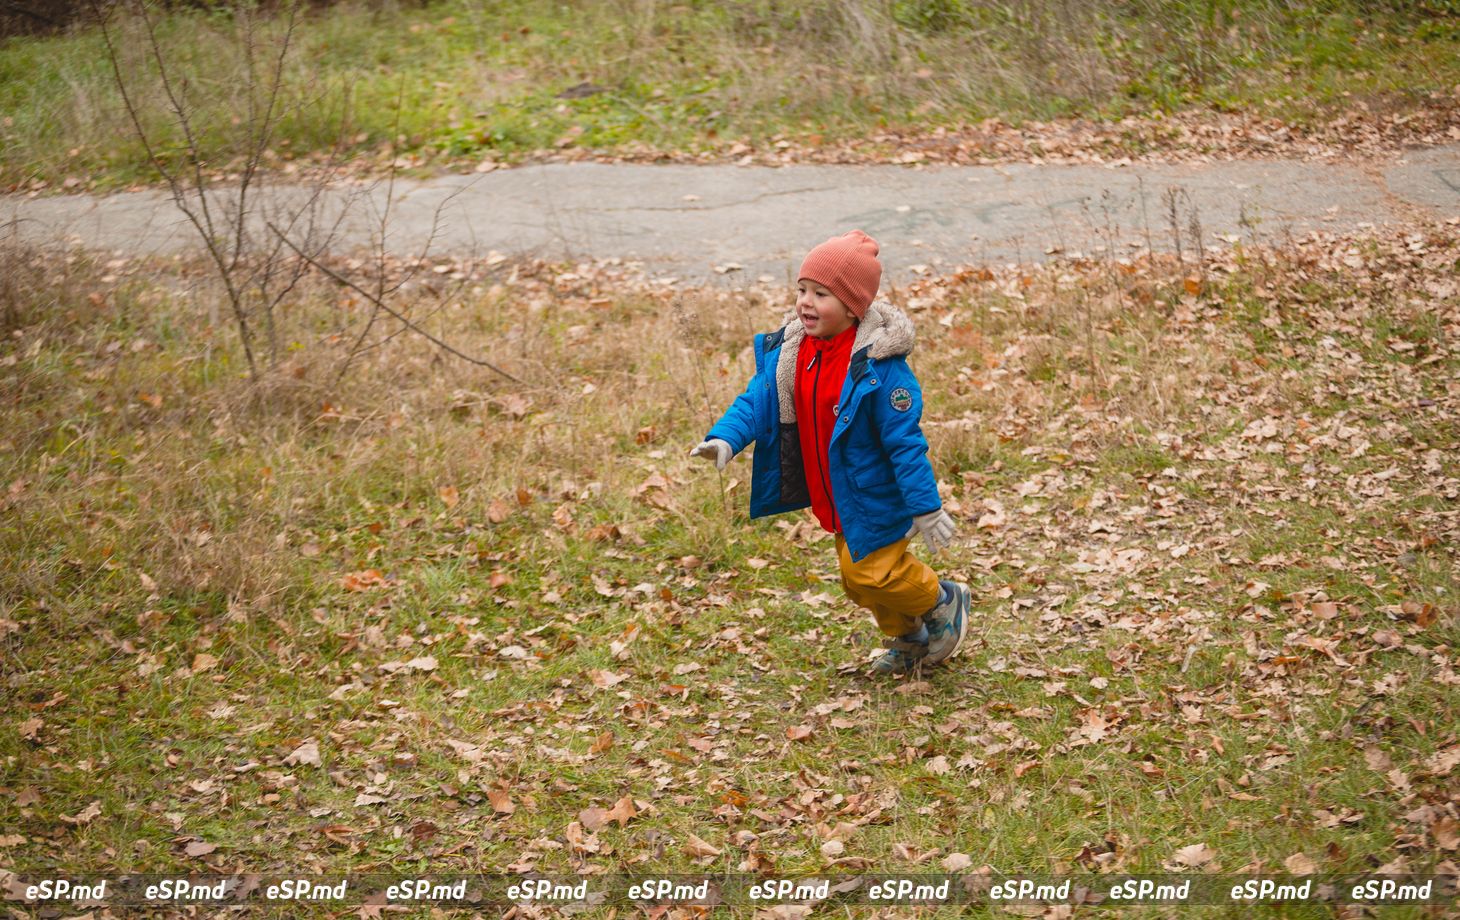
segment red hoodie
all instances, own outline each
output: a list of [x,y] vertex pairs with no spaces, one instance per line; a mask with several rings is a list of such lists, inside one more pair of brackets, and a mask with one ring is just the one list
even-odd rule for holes
[[806,335],[799,349],[794,391],[794,401],[801,452],[813,514],[824,529],[833,533],[841,533],[841,523],[835,509],[829,472],[827,468],[831,436],[840,408],[838,403],[848,369],[858,326],[854,325],[828,340]]

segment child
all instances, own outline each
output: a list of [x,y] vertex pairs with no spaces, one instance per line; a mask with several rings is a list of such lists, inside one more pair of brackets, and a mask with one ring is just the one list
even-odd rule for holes
[[755,336],[756,375],[691,455],[713,460],[719,470],[754,440],[750,504],[752,518],[808,507],[824,529],[835,534],[843,586],[850,600],[872,612],[888,649],[873,665],[876,673],[897,674],[950,659],[966,636],[971,594],[965,585],[939,580],[933,570],[907,551],[911,538],[920,533],[934,553],[950,542],[956,526],[943,509],[919,424],[922,406],[919,384],[905,361],[915,339],[912,322],[887,300],[874,301],[882,273],[876,241],[857,229],[819,244],[805,258],[798,274],[796,307],[780,330]]

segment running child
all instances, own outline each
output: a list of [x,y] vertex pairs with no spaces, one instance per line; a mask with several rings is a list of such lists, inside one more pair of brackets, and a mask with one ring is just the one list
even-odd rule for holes
[[756,373],[746,388],[690,454],[712,460],[719,469],[754,441],[750,511],[753,518],[809,507],[820,525],[835,536],[843,586],[849,599],[872,612],[887,649],[872,665],[876,673],[900,674],[951,659],[966,636],[972,598],[966,585],[939,579],[934,570],[909,552],[910,540],[921,533],[930,551],[937,552],[950,542],[957,527],[942,505],[921,428],[922,392],[906,358],[915,345],[912,320],[888,301],[876,299],[882,273],[877,242],[858,229],[816,245],[805,258],[798,273],[796,305],[779,331],[754,336]]

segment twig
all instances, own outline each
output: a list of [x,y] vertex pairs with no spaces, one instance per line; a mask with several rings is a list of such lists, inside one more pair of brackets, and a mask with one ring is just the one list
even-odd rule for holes
[[1172,234],[1178,263],[1184,263],[1180,219],[1179,221],[1179,189],[1173,186],[1167,188],[1163,196],[1167,209],[1167,217]]
[[[375,324],[381,310],[378,304],[385,299],[385,231],[394,198],[394,187],[397,169],[400,115],[403,103],[404,77],[399,83],[391,136],[390,169],[388,174],[385,205],[379,216],[380,233],[376,241],[376,297],[374,301],[377,305],[372,311],[365,325],[347,353],[336,375],[336,386],[342,380]],[[433,222],[432,237],[436,228]]]
[[[672,311],[681,336],[691,354],[691,361],[694,366],[700,384],[705,415],[707,420],[713,415],[701,361],[695,360],[693,348],[698,338],[698,322],[696,317],[684,308],[682,297],[676,293],[672,301]],[[717,464],[716,469],[719,482],[722,507],[728,517],[729,511],[728,499],[725,493],[723,470]],[[713,419],[707,429],[713,426]]]
[[1147,249],[1148,262],[1154,262],[1154,251],[1144,183],[1143,177],[1137,173],[1138,190],[1141,206],[1144,232]]
[[175,203],[197,230],[224,283],[250,371],[250,380],[258,380],[258,368],[252,345],[252,333],[242,301],[242,296],[219,245],[207,197],[207,184],[202,168],[201,153],[193,137],[191,120],[185,107],[174,91],[152,20],[147,14],[145,2],[138,4],[138,11],[147,30],[150,48],[159,69],[159,75],[178,124],[186,139],[188,156],[193,165],[201,215],[187,203],[187,193],[178,174],[166,165],[146,129],[121,71],[121,58],[108,27],[109,14],[98,0],[91,0],[91,8],[98,23],[116,84],[131,123],[153,166],[168,184]]
[[1197,257],[1199,277],[1204,287],[1206,281],[1205,256],[1202,227],[1199,216],[1199,211],[1194,203],[1187,194],[1187,199],[1189,212],[1188,229],[1195,245]]

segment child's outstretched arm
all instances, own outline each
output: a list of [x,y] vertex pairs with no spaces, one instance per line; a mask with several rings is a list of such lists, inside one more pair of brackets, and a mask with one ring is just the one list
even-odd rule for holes
[[730,460],[754,440],[755,427],[754,420],[754,390],[757,378],[753,377],[748,385],[710,430],[703,442],[691,450],[690,455],[704,457],[714,460],[718,469],[723,470]]

